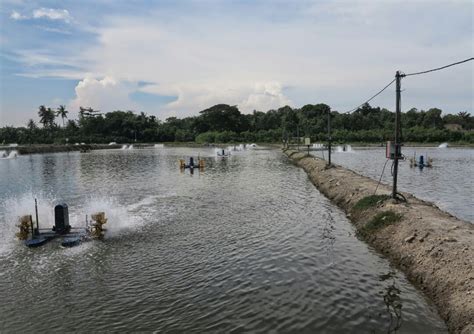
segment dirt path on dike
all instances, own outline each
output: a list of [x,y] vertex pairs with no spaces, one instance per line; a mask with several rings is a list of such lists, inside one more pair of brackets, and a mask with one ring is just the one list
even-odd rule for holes
[[326,161],[313,157],[308,157],[306,153],[290,150],[283,151],[296,165],[304,169],[315,186],[327,197],[346,212],[347,216],[356,227],[360,236],[380,252],[405,273],[409,280],[423,291],[436,305],[441,316],[446,322],[450,333],[474,334],[474,224],[459,219],[441,210],[433,204],[419,199],[408,193],[402,193],[407,201],[397,202],[387,196],[391,194],[391,187],[382,184],[378,187],[377,196],[373,196],[377,185],[376,181],[339,166],[326,168]]

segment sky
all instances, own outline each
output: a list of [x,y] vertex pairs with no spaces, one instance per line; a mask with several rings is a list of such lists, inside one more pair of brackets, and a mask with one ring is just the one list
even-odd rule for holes
[[[408,73],[430,69],[473,57],[473,28],[474,6],[471,0],[427,0],[279,1],[256,0],[252,1],[168,1],[122,0],[43,1],[1,0],[0,5],[0,125],[25,125],[29,119],[38,120],[37,112],[40,104],[54,108],[66,104],[70,119],[77,117],[79,106],[90,107],[106,112],[117,110],[130,110],[156,116],[160,119],[196,115],[202,110],[219,103],[237,105],[242,112],[265,111],[285,106],[300,107],[306,104],[326,103],[334,110],[345,112],[358,106],[391,81],[397,70]],[[440,108],[445,113],[472,112],[474,96],[473,78],[474,60],[445,70],[418,76],[407,77],[402,80],[402,110]],[[395,110],[395,88],[393,84],[370,104]]]

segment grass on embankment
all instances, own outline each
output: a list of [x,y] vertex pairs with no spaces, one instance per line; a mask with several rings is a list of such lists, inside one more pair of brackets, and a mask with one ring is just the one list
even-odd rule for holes
[[386,200],[390,198],[390,196],[386,195],[372,195],[364,197],[360,200],[354,205],[353,210],[362,211],[379,205]]
[[358,234],[366,238],[375,232],[387,226],[395,223],[401,220],[402,215],[397,213],[391,210],[381,212],[376,215],[367,223],[362,227],[361,227]]
[[[380,212],[373,217],[359,229],[358,234],[363,237],[368,237],[377,231],[387,226],[397,222],[401,220],[402,215],[398,214],[391,210]],[[365,215],[361,212],[371,209],[374,209],[390,198],[390,196],[386,195],[370,195],[361,199],[356,203],[352,209],[353,213],[358,213],[361,218]]]

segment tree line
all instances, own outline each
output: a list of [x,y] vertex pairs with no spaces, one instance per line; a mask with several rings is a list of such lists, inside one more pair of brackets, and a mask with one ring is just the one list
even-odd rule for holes
[[[274,143],[297,137],[310,137],[313,142],[327,140],[327,130],[328,114],[331,118],[331,138],[337,142],[352,142],[377,143],[393,139],[395,113],[384,108],[376,107],[365,104],[352,113],[341,113],[331,110],[327,104],[308,104],[300,108],[283,107],[265,112],[258,111],[248,114],[241,113],[236,105],[219,104],[201,111],[195,116],[182,118],[170,117],[163,122],[152,115],[119,110],[105,113],[89,108],[80,107],[78,120],[68,119],[68,110],[62,105],[55,109],[41,105],[38,109],[38,124],[31,118],[24,127],[3,126],[0,130],[0,143],[39,144],[92,143],[169,142],[227,143],[236,142],[261,142]],[[442,110],[434,107],[426,111],[413,108],[401,114],[402,140],[406,142],[445,142],[474,143],[474,117],[465,111],[442,116]]]

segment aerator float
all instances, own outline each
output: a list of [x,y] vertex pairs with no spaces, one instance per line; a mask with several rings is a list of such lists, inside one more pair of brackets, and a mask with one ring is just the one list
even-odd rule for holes
[[36,198],[35,201],[36,225],[33,221],[32,215],[25,215],[19,218],[19,232],[16,234],[19,239],[24,240],[26,247],[39,247],[54,239],[61,239],[61,245],[64,247],[72,247],[77,245],[84,241],[96,239],[103,240],[106,230],[103,225],[107,223],[107,219],[104,212],[95,213],[91,215],[90,222],[86,214],[85,227],[72,227],[69,223],[68,205],[64,203],[56,205],[54,209],[54,215],[55,219],[53,228],[39,228],[37,202]]
[[189,159],[189,163],[186,164],[186,163],[185,159],[180,159],[179,162],[179,167],[182,173],[185,169],[189,169],[190,172],[193,173],[194,169],[198,169],[199,171],[203,171],[205,166],[204,160],[203,160],[198,157],[197,161],[197,165],[195,162],[193,157],[190,157]]

